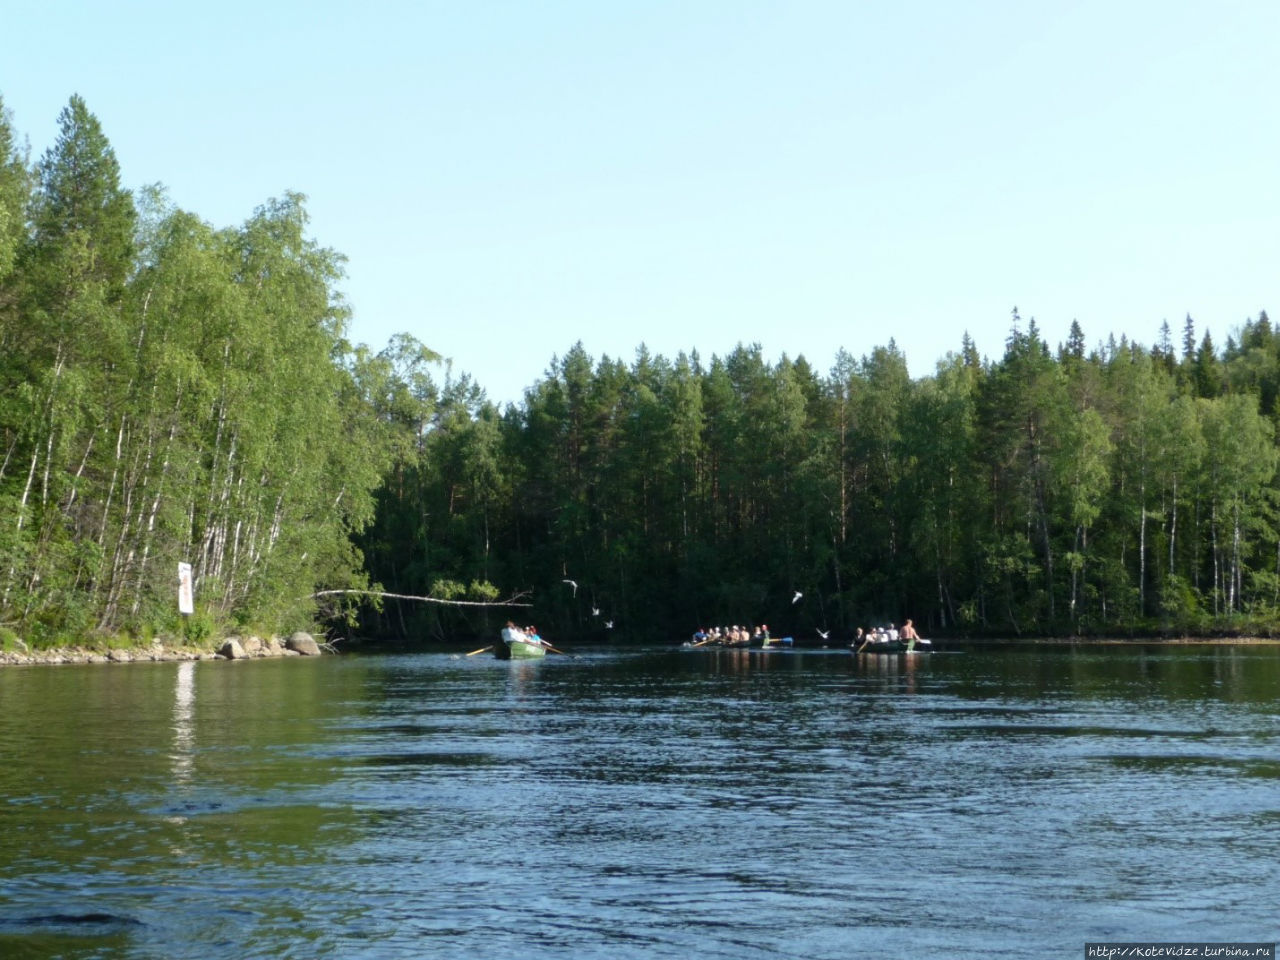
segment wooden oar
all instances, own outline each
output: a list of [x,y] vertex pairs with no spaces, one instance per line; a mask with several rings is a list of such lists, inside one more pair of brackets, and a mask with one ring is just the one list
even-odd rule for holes
[[860,654],[868,643],[869,643],[872,637],[868,634],[864,640],[862,644],[855,652],[855,654]]
[[572,658],[576,658],[575,656],[558,649],[545,641],[542,641],[543,645],[552,652]]
[[489,645],[470,652],[465,655],[468,657],[493,649],[494,645],[492,644]]

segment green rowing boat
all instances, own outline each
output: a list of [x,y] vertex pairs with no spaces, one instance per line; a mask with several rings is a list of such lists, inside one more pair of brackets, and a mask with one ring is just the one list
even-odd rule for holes
[[509,628],[502,629],[502,643],[495,645],[495,657],[502,660],[517,659],[527,659],[545,657],[548,649],[547,645],[539,638],[529,636],[517,628]]

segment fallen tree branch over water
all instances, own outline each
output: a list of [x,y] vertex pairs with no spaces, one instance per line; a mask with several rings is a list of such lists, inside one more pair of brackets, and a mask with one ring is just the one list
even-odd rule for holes
[[496,601],[477,601],[451,600],[431,597],[407,595],[378,591],[355,589],[335,589],[316,592],[308,596],[308,600],[325,596],[340,595],[363,595],[449,605],[488,607],[533,607],[531,603],[517,602],[530,594],[526,592],[519,593],[506,600]]

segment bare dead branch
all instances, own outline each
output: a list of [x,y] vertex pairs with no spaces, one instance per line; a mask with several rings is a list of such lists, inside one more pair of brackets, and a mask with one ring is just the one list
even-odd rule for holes
[[429,597],[404,595],[377,591],[354,589],[337,589],[320,591],[310,594],[308,599],[334,595],[363,595],[449,605],[488,607],[532,607],[531,603],[517,602],[528,596],[527,592],[518,593],[506,600],[498,601],[469,601],[451,600]]

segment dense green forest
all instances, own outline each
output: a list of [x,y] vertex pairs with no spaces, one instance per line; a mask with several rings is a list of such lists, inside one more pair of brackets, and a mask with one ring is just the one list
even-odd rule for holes
[[[1055,348],[1015,309],[1001,357],[985,360],[964,333],[933,375],[913,380],[893,341],[859,359],[840,351],[824,373],[802,358],[767,361],[758,345],[738,345],[722,356],[594,358],[572,345],[516,403],[500,411],[468,376],[442,375],[438,356],[409,334],[376,351],[347,342],[342,256],[309,240],[302,196],[268,201],[238,228],[217,228],[171,205],[158,188],[135,195],[121,187],[118,162],[96,119],[76,96],[61,115],[59,140],[32,164],[0,105],[0,630],[46,645],[97,634],[210,636],[221,631],[324,623],[338,629],[418,641],[490,634],[512,611],[483,603],[514,597],[532,605],[514,614],[559,639],[682,639],[698,626],[758,622],[800,637],[913,617],[924,632],[1020,635],[1270,632],[1280,623],[1280,515],[1276,472],[1280,342],[1265,313],[1241,323],[1220,349],[1186,317],[1176,346],[1166,323],[1153,347],[1113,336],[1091,347],[1077,323]],[[194,565],[198,613],[184,620],[175,611],[176,563]],[[361,589],[456,603],[362,596]]]
[[[724,358],[652,357],[642,347],[632,363],[592,358],[575,346],[502,416],[475,395],[442,396],[422,411],[413,456],[401,457],[379,496],[375,523],[359,539],[374,577],[409,590],[437,581],[503,583],[533,589],[538,617],[559,635],[604,638],[609,620],[628,636],[680,637],[697,625],[769,622],[774,632],[807,636],[912,617],[929,632],[1007,635],[1270,632],[1280,614],[1280,517],[1276,510],[1276,428],[1280,341],[1265,315],[1247,323],[1221,354],[1186,319],[1180,356],[1165,329],[1152,350],[1122,339],[1088,351],[1078,324],[1055,351],[1015,312],[1002,359],[985,363],[966,337],[931,377],[913,380],[892,342],[858,361],[842,352],[825,375],[801,359],[766,363],[758,346],[738,346]],[[457,629],[457,614],[397,606],[384,611],[381,625],[412,636]]]
[[[305,237],[306,216],[300,196],[268,202],[237,229],[217,229],[168,203],[157,189],[136,197],[120,186],[119,164],[95,117],[76,96],[59,117],[59,138],[37,164],[29,165],[7,116],[0,112],[0,628],[39,645],[81,641],[86,635],[184,633],[196,641],[222,629],[310,622],[317,614],[312,585],[364,585],[360,556],[349,538],[373,517],[373,494],[390,462],[390,445],[367,393],[368,359],[341,339],[347,311],[335,290],[343,260]],[[198,612],[184,623],[176,612],[177,562],[193,563]]]

